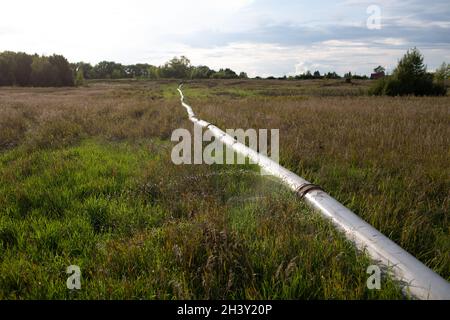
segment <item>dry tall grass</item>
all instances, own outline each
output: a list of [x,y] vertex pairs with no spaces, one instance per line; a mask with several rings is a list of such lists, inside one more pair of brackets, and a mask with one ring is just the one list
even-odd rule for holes
[[[371,262],[358,252],[335,230],[275,182],[261,178],[248,166],[176,166],[169,161],[172,143],[168,141],[173,130],[180,127],[192,129],[176,91],[177,82],[114,81],[109,83],[93,82],[83,88],[0,88],[0,298],[270,298],[400,298],[399,289],[388,279],[383,280],[382,291],[366,289],[366,268]],[[449,132],[449,98],[373,98],[362,95],[368,83],[344,84],[338,81],[199,81],[185,86],[185,94],[197,115],[223,128],[279,128],[281,164],[320,186],[445,277],[449,278]],[[76,263],[83,268],[85,290],[74,295],[66,289],[64,267]]]
[[449,221],[450,189],[450,97],[405,97],[401,98],[360,96],[356,97],[323,97],[305,96],[301,98],[281,96],[276,99],[259,96],[250,96],[238,98],[208,97],[208,99],[193,96],[189,101],[200,118],[211,122],[222,128],[280,128],[280,156],[282,164],[310,181],[318,184],[382,232],[447,278],[450,278],[450,225]]
[[0,149],[10,148],[25,143],[31,147],[52,147],[70,145],[84,137],[101,136],[109,140],[138,139],[152,137],[169,138],[174,127],[179,127],[184,118],[183,111],[178,106],[175,100],[167,101],[163,99],[161,88],[158,83],[139,85],[125,84],[107,85],[99,83],[86,88],[61,89],[51,88],[8,88],[0,88]]

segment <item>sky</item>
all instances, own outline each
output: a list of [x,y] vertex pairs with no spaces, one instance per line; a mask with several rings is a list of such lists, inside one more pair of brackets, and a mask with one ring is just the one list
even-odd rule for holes
[[357,74],[370,74],[375,66],[382,65],[390,72],[408,48],[417,47],[424,55],[429,70],[434,70],[443,62],[450,62],[450,0],[380,0],[376,1],[338,0],[318,0],[312,1],[290,0],[162,0],[2,0],[0,24],[0,51],[8,50],[49,55],[55,53],[62,54],[72,62],[83,61],[94,64],[103,60],[116,61],[124,64],[145,63],[160,65],[175,56],[186,55],[193,65],[206,65],[215,69],[229,67],[238,72],[245,71],[250,76],[272,76],[293,75],[309,70],[323,72],[334,71],[340,74],[350,71]]

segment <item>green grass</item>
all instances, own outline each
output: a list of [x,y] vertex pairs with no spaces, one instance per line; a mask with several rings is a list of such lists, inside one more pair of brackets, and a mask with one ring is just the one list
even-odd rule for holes
[[[150,152],[153,142],[143,141],[139,144],[113,143],[96,140],[87,140],[76,146],[27,152],[26,148],[17,148],[0,155],[0,191],[0,299],[99,299],[246,298],[250,299],[345,298],[400,298],[399,289],[387,278],[381,291],[366,290],[366,268],[371,262],[356,250],[326,222],[313,213],[288,192],[256,174],[252,166],[242,166],[229,168],[198,166],[183,169],[167,164],[167,154]],[[79,265],[82,272],[82,289],[78,291],[67,290],[65,268],[70,265]]]
[[[69,89],[5,88],[0,89],[0,299],[299,299],[402,299],[401,286],[384,274],[381,290],[368,290],[366,269],[372,263],[326,221],[273,179],[260,176],[253,165],[174,165],[171,161],[171,131],[180,127],[193,130],[180,103],[175,81],[90,82],[86,87]],[[280,159],[284,166],[317,184],[444,277],[450,279],[448,204],[448,98],[406,98],[369,97],[365,95],[369,81],[346,84],[342,81],[211,81],[192,81],[184,86],[184,94],[198,116],[223,128],[280,128]],[[66,288],[66,268],[70,265],[81,266],[82,289],[74,292]]]

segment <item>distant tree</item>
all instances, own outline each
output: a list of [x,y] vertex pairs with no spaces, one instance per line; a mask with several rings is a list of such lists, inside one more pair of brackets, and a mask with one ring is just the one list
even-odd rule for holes
[[14,85],[25,86],[30,84],[31,70],[32,57],[28,54],[21,52],[17,52],[6,51],[1,53],[0,54],[0,85]]
[[218,70],[220,71],[216,71],[210,75],[210,78],[215,79],[220,79],[224,78],[224,74],[223,69]]
[[127,78],[127,75],[125,71],[123,66],[120,64],[116,64],[113,70],[110,78],[113,79],[120,79]]
[[340,77],[337,73],[333,71],[334,72],[328,72],[324,77],[327,79],[339,79]]
[[15,55],[15,68],[14,72],[15,78],[15,84],[22,86],[26,86],[30,84],[31,76],[31,71],[32,57],[26,53],[20,52]]
[[93,68],[91,64],[83,62],[78,62],[76,63],[70,63],[70,66],[72,70],[72,72],[75,76],[76,78],[77,72],[77,71],[81,69],[83,73],[83,78],[86,79],[90,79],[94,78],[93,75]]
[[321,75],[319,71],[317,70],[313,73],[313,77],[317,79],[321,78]]
[[206,79],[211,77],[211,76],[215,71],[206,66],[200,66],[196,67],[192,67],[191,70],[191,78],[194,79]]
[[116,64],[115,62],[107,61],[102,61],[100,62],[94,66],[93,71],[94,78],[99,79],[107,79],[111,78]]
[[391,76],[383,78],[377,81],[371,89],[370,92],[373,94],[382,94],[394,96],[399,95],[445,95],[446,91],[444,84],[440,83],[434,83],[432,74],[427,72],[426,67],[423,62],[424,58],[417,48],[412,49],[407,51],[405,55],[400,59],[397,66],[394,70]]
[[15,84],[15,76],[14,72],[16,63],[12,52],[2,52],[0,55],[0,85],[4,85],[3,86],[7,85],[11,86]]
[[127,77],[134,78],[142,77],[141,71],[139,67],[136,66],[138,65],[126,65],[125,67],[124,65],[124,70]]
[[76,71],[75,84],[76,86],[80,86],[84,84],[84,79],[85,81],[83,70],[81,67]]
[[418,49],[415,48],[410,51],[408,50],[407,52],[399,62],[396,68],[393,72],[400,81],[408,82],[412,82],[419,79],[423,79],[426,74],[426,67],[423,61],[424,59]]
[[160,69],[161,76],[167,78],[177,78],[182,79],[189,78],[191,74],[191,69],[190,60],[184,56],[179,57],[181,58],[175,57],[171,60],[165,64]]
[[295,79],[299,79],[303,80],[314,79],[314,77],[312,73],[308,70],[302,74],[298,75],[295,76]]
[[49,57],[34,55],[32,56],[22,52],[7,52],[0,53],[0,85],[39,86],[72,86],[74,83],[72,67],[64,57],[60,55],[53,55]]
[[148,78],[149,76],[149,71],[148,71],[150,66],[149,64],[145,64],[139,63],[141,64],[129,65],[125,66],[124,69],[127,77],[138,78]]
[[238,77],[238,75],[232,70],[228,68],[224,69],[220,69],[219,71],[212,74],[211,77],[217,79],[237,79]]
[[0,56],[0,86],[5,86],[10,84],[9,77],[9,66],[5,58],[1,55]]
[[337,73],[333,71],[334,72],[327,72],[324,76],[324,78],[329,79],[339,79],[340,77]]
[[225,78],[228,79],[235,79],[239,77],[236,72],[229,68],[227,68],[224,70]]
[[58,86],[74,86],[74,78],[72,70],[69,63],[65,57],[61,55],[53,55],[48,58],[48,62],[52,65],[52,68],[56,74],[54,78],[54,83],[51,85]]
[[34,55],[32,58],[31,71],[31,79],[30,83],[34,86],[74,86],[73,72],[71,67],[66,58],[60,55],[53,55],[49,57],[43,56]]
[[55,86],[59,84],[58,77],[58,72],[55,66],[50,63],[48,57],[35,55],[33,57],[31,78],[31,82],[33,86]]
[[376,73],[380,73],[384,72],[383,73],[385,72],[385,68],[379,65],[378,67],[374,68],[374,72]]
[[28,85],[37,86],[68,86],[79,85],[83,83],[85,79],[110,79],[133,78],[147,78],[151,79],[168,78],[193,79],[206,79],[210,78],[227,79],[247,78],[245,71],[238,74],[229,68],[221,69],[217,72],[206,66],[193,67],[186,56],[175,57],[163,65],[158,67],[143,63],[125,66],[119,63],[112,61],[102,61],[93,66],[86,62],[69,63],[66,58],[61,55],[43,56],[5,51],[0,53],[0,85],[17,85],[24,86]]
[[147,70],[148,74],[148,78],[151,79],[159,79],[160,77],[160,68],[155,66],[149,66]]
[[439,68],[436,71],[434,75],[435,80],[439,82],[443,82],[446,80],[450,79],[450,64],[443,62]]
[[125,68],[122,64],[111,61],[102,61],[95,65],[92,71],[93,75],[93,78],[100,79],[113,79],[126,78],[127,76],[127,72],[126,74]]
[[248,76],[246,72],[240,72],[239,77],[241,79],[248,79]]

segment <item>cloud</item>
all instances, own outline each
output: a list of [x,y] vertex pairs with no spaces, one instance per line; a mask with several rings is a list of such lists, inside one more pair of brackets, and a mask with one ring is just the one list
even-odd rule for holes
[[381,39],[375,40],[373,42],[376,44],[386,45],[393,46],[403,46],[409,43],[408,42],[406,39],[402,38],[385,38]]
[[[289,0],[272,1],[268,0],[195,0],[191,1],[173,0],[158,1],[130,0],[83,0],[62,2],[47,0],[35,1],[15,0],[2,3],[3,18],[0,22],[0,50],[12,50],[43,54],[62,53],[72,61],[84,60],[93,63],[106,59],[126,63],[146,62],[154,64],[161,64],[176,55],[186,55],[196,64],[207,64],[214,68],[231,67],[237,71],[246,71],[251,75],[280,75],[318,69],[322,72],[327,71],[369,73],[374,65],[382,64],[391,69],[408,48],[416,46],[425,54],[426,61],[432,69],[443,61],[450,61],[450,7],[447,0],[436,0],[424,2],[417,0],[389,1],[385,0],[365,1],[348,0],[344,1],[325,0],[306,3],[301,1]],[[367,15],[366,8],[374,3],[380,6],[382,27],[379,31],[366,28]]]
[[[230,67],[237,71],[247,71],[250,76],[266,76],[273,75],[277,76],[298,74],[302,72],[319,70],[322,74],[331,71],[343,74],[349,71],[359,74],[370,74],[375,66],[384,65],[388,71],[392,71],[398,60],[405,53],[404,49],[397,46],[392,46],[388,48],[378,47],[374,48],[370,42],[342,42],[335,39],[306,46],[299,45],[295,46],[287,46],[268,43],[237,42],[211,48],[202,48],[187,46],[179,46],[171,52],[177,55],[188,54],[194,65],[206,64],[216,69]],[[443,61],[450,61],[450,49],[446,48],[426,48],[421,51],[425,56],[425,62],[432,70]]]

